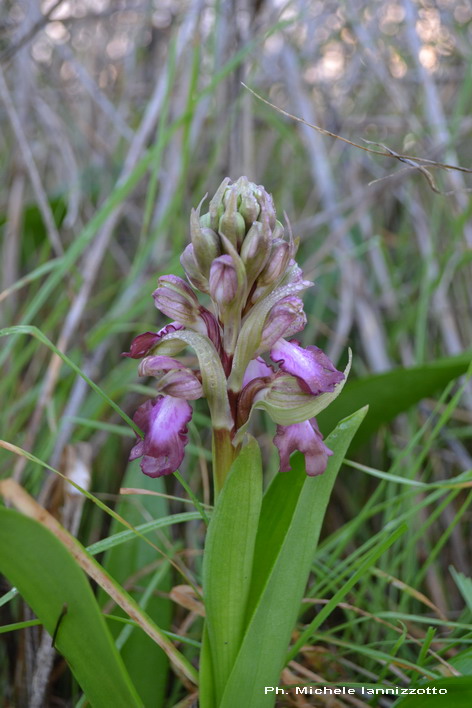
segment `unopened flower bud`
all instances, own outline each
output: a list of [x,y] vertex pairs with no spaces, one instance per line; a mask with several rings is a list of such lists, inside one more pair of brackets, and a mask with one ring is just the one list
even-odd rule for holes
[[275,240],[284,238],[284,228],[281,222],[277,220],[276,219],[275,225],[272,230],[272,238]]
[[239,210],[245,221],[247,228],[250,228],[254,222],[258,219],[260,211],[260,205],[254,193],[254,189],[255,185],[247,180],[247,178],[243,177],[238,182],[241,199]]
[[225,178],[218,188],[209,205],[210,226],[214,231],[218,231],[219,222],[224,210],[224,205],[223,198],[228,185],[231,181],[230,178]]
[[260,193],[259,202],[261,206],[261,213],[260,220],[262,220],[261,216],[265,215],[268,217],[270,229],[274,229],[276,222],[276,213],[272,197],[269,193],[266,192],[264,188],[260,188]]
[[203,397],[203,391],[201,383],[194,373],[189,369],[185,369],[179,370],[175,369],[169,371],[158,380],[158,391],[163,394],[187,400],[195,400]]
[[195,288],[202,292],[208,293],[208,280],[201,271],[197,263],[195,256],[193,244],[189,244],[184,250],[181,256],[180,261],[188,279]]
[[282,337],[286,338],[304,329],[307,321],[303,308],[303,303],[301,299],[295,296],[288,296],[277,303],[268,314],[263,330],[260,344],[256,354],[260,354],[267,351]]
[[198,305],[198,300],[194,292],[184,280],[178,276],[172,274],[160,276],[158,279],[158,287],[163,287],[180,295],[190,303]]
[[138,372],[140,376],[154,376],[158,379],[157,386],[158,393],[163,393],[167,396],[174,396],[174,398],[183,398],[188,401],[193,401],[203,396],[202,384],[192,370],[188,369],[181,365],[175,368],[166,371],[166,366],[155,360],[162,359],[170,359],[170,357],[150,356],[143,360],[139,366]]
[[236,269],[232,257],[227,254],[215,259],[211,267],[209,281],[209,286],[211,298],[220,307],[224,307],[232,303],[235,299],[238,293],[238,279]]
[[216,232],[209,228],[200,226],[200,218],[197,210],[192,209],[191,213],[190,222],[191,239],[194,249],[194,255],[198,266],[202,274],[207,278],[213,260],[220,255],[221,250],[220,245],[219,238]]
[[241,249],[241,257],[246,268],[247,277],[249,287],[253,284],[260,273],[267,263],[271,250],[271,235],[267,220],[264,224],[256,220],[249,230],[243,243]]
[[282,277],[286,270],[290,259],[290,247],[287,241],[280,240],[276,240],[272,242],[272,248],[268,262],[258,279],[258,284],[263,285],[267,285],[275,283]]
[[228,185],[225,190],[223,196],[222,201],[223,209],[225,210],[229,207],[232,200],[235,193],[236,195],[236,208],[238,208],[240,204],[240,197],[238,193],[238,189],[237,187],[239,180],[236,182]]
[[195,295],[189,286],[182,279],[177,276],[171,275],[166,275],[158,279],[158,288],[153,292],[153,296],[156,307],[164,314],[171,318],[180,322],[185,325],[193,323],[198,316],[199,308],[199,303]]
[[156,376],[161,375],[166,372],[175,369],[184,370],[186,366],[178,360],[166,355],[152,355],[144,357],[140,363],[138,369],[138,376]]
[[202,215],[199,218],[200,226],[203,227],[207,228],[211,228],[211,222],[210,215],[211,214],[207,213]]
[[219,221],[218,232],[227,238],[235,248],[239,248],[245,236],[246,226],[243,216],[239,213],[237,208],[238,196],[233,184],[231,188],[227,189],[226,194],[229,195],[225,209]]
[[291,256],[289,243],[282,240],[277,240],[272,242],[272,248],[267,263],[257,279],[256,288],[252,297],[253,304],[258,301],[260,297],[264,295],[278,285],[286,272]]

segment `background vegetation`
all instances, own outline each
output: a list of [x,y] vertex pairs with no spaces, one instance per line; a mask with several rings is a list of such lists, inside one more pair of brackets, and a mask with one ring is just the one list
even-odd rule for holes
[[[305,639],[305,648],[288,666],[283,681],[299,685],[304,681],[408,685],[422,678],[472,672],[472,587],[470,559],[472,388],[456,376],[465,371],[472,335],[470,176],[465,172],[427,168],[366,152],[310,128],[265,105],[241,86],[241,80],[279,108],[373,150],[413,155],[466,168],[472,164],[472,10],[467,0],[383,0],[376,2],[209,0],[71,0],[6,2],[0,22],[1,326],[34,325],[129,415],[152,391],[152,383],[138,380],[135,362],[120,357],[135,334],[163,326],[150,295],[160,274],[180,271],[179,255],[188,239],[188,212],[226,176],[244,175],[267,188],[301,240],[298,260],[317,287],[304,298],[309,321],[302,342],[320,345],[336,363],[344,364],[348,345],[354,352],[352,380],[395,370],[395,375],[370,379],[370,388],[351,389],[351,410],[374,402],[369,432],[402,411],[349,456],[336,483],[301,620],[301,629],[342,588],[341,594]],[[175,478],[148,481],[127,458],[134,434],[102,396],[36,337],[16,331],[2,338],[0,392],[3,439],[27,451],[91,491],[135,525],[190,509],[187,492]],[[106,552],[100,562],[131,592],[160,626],[180,636],[180,647],[194,661],[201,630],[198,601],[176,585],[200,580],[203,527],[196,520],[153,531],[152,541],[166,551],[163,558],[138,538]],[[7,706],[82,705],[78,687],[37,626],[4,633],[0,647],[0,690]],[[120,529],[99,507],[77,495],[55,474],[22,454],[0,449],[0,476],[13,476],[88,547]],[[174,705],[186,696],[185,686],[169,671],[166,657],[138,628],[108,622],[146,706]],[[200,500],[209,503],[210,424],[204,404],[197,403],[182,475]],[[30,621],[32,614],[6,582],[0,600],[3,626]],[[270,477],[277,469],[270,426],[260,417],[258,432]],[[175,498],[118,494],[120,487],[152,489]],[[405,521],[408,529],[378,558],[371,556]],[[98,598],[108,614],[119,614],[104,594]],[[409,367],[420,367],[412,379],[404,374]],[[324,419],[325,432],[337,421]]]

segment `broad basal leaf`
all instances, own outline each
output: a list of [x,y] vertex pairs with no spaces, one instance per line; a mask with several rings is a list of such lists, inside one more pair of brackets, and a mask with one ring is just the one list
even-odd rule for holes
[[125,667],[117,651],[86,577],[62,543],[48,530],[35,521],[11,509],[0,508],[0,570],[18,590],[52,636],[61,617],[54,643],[58,650],[66,659],[76,679],[94,708],[132,708],[143,705],[130,680]]
[[302,465],[294,465],[295,469],[289,473],[279,473],[264,496],[256,542],[252,581],[248,603],[245,632],[241,647],[228,680],[219,708],[262,708],[272,705],[275,699],[273,695],[264,693],[264,686],[276,686],[278,681],[308,578],[322,523],[333,485],[346,451],[366,412],[364,408],[341,422],[325,442],[334,453],[324,474],[318,477],[307,477]]
[[[249,591],[255,541],[262,497],[262,476],[260,452],[257,442],[251,438],[249,444],[243,448],[233,465],[219,497],[209,526],[205,549],[203,572],[204,595],[206,611],[206,622],[210,649],[202,654],[201,677],[209,676],[209,672],[205,662],[211,657],[216,707],[219,702],[239,649],[243,634],[247,599]],[[202,685],[202,696],[209,696],[206,687]],[[201,702],[202,708],[209,708],[210,704]]]

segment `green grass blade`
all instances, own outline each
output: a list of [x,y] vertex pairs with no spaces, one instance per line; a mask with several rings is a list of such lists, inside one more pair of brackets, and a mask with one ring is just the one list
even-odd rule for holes
[[44,344],[54,353],[58,356],[94,390],[97,394],[103,398],[106,402],[137,434],[142,436],[141,431],[123,410],[94,382],[66,355],[55,346],[37,327],[28,325],[19,325],[0,330],[0,337],[11,335],[26,334],[34,337]]
[[67,610],[56,633],[55,646],[67,661],[76,679],[94,708],[106,708],[110,706],[129,708],[142,705],[114,644],[85,575],[59,540],[49,531],[33,520],[11,509],[0,508],[0,568],[11,583],[15,585],[50,634],[54,636],[58,620],[66,605]]
[[449,569],[458,588],[470,611],[472,612],[472,579],[466,576],[461,572],[457,571],[452,565]]
[[181,513],[155,519],[151,521],[138,525],[133,530],[118,532],[88,546],[86,550],[92,555],[96,555],[102,552],[128,542],[136,538],[136,530],[141,536],[173,525],[201,519],[200,512],[183,512]]

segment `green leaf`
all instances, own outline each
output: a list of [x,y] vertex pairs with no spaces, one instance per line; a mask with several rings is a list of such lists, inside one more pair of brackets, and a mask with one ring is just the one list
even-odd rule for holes
[[[247,625],[241,647],[218,708],[237,708],[241,705],[251,708],[263,708],[274,703],[274,695],[264,695],[264,686],[277,685],[308,578],[322,523],[333,485],[347,449],[368,409],[364,408],[341,422],[325,442],[333,452],[325,473],[318,477],[306,477],[304,464],[295,464],[292,472],[278,474],[264,496],[255,548],[253,577],[248,604]],[[298,460],[304,459],[298,454]]]
[[[226,682],[239,649],[243,635],[247,597],[249,592],[255,541],[262,498],[262,472],[259,446],[252,437],[247,446],[243,448],[234,462],[219,497],[209,526],[205,547],[203,570],[203,583],[206,613],[206,627],[211,651],[202,654],[202,677],[208,677],[210,673],[205,665],[211,654],[215,699],[218,706]],[[203,695],[209,695],[208,689],[203,686]],[[200,702],[206,708],[212,704]]]
[[318,422],[323,432],[330,431],[340,418],[353,412],[361,405],[368,405],[369,409],[352,446],[357,447],[366,441],[381,425],[389,422],[402,412],[407,410],[423,398],[433,395],[453,380],[466,372],[472,361],[472,352],[458,356],[441,359],[429,364],[405,369],[401,368],[385,373],[371,376],[347,383],[343,390],[343,394],[318,416]]
[[[416,687],[416,691],[421,690],[425,690],[424,694],[415,693],[401,698],[394,703],[394,708],[432,708],[430,707],[439,708],[469,708],[472,704],[472,677],[450,677],[426,683]],[[448,693],[438,694],[438,690],[446,690]],[[436,689],[436,693],[432,696],[432,689]],[[430,693],[425,693],[429,687]]]
[[35,521],[11,509],[0,508],[0,570],[19,591],[50,634],[54,635],[59,618],[63,615],[57,630],[55,645],[67,661],[76,679],[94,708],[106,708],[110,706],[126,708],[143,706],[139,698],[117,651],[86,577],[64,546],[51,532]]

